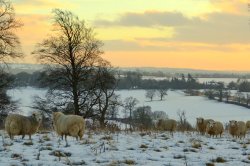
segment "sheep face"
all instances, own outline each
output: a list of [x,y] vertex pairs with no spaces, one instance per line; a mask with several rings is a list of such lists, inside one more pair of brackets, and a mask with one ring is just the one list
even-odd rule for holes
[[197,124],[201,124],[205,121],[204,120],[203,118],[197,118],[196,121],[197,119]]
[[214,127],[216,123],[217,122],[211,121],[209,121],[207,127],[210,129],[214,128]]
[[40,113],[36,112],[34,112],[33,114],[32,112],[32,117],[36,119],[37,122],[41,123],[42,119],[42,115]]
[[60,112],[53,112],[52,116],[53,122],[56,122],[60,115],[62,115],[62,113]]
[[233,120],[230,120],[229,123],[230,127],[237,127],[237,121]]

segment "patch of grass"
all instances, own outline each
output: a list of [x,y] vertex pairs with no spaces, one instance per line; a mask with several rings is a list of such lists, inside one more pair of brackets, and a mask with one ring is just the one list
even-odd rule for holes
[[239,150],[239,147],[232,147],[232,149]]
[[250,164],[250,161],[248,160],[243,159],[242,162],[245,163]]
[[168,150],[168,147],[166,146],[162,147],[160,147],[166,150]]
[[247,149],[247,145],[245,144],[243,144],[242,147],[243,149]]
[[171,138],[167,137],[162,137],[162,140],[169,140]]
[[109,147],[109,150],[116,151],[120,150],[116,147],[117,146],[112,145]]
[[127,160],[129,159],[125,160],[122,162],[128,165],[135,165],[137,163],[133,160]]
[[164,134],[160,135],[160,136],[162,140],[166,140],[171,139],[165,134]]
[[187,148],[183,149],[183,152],[192,152],[197,153],[197,150],[192,148],[188,149]]
[[223,163],[227,162],[224,158],[220,157],[216,157],[218,158],[212,160],[212,162]]
[[46,141],[50,141],[51,140],[47,134],[45,135],[43,135],[43,140]]
[[236,142],[238,140],[234,139],[233,138],[232,142]]
[[83,161],[73,162],[72,161],[71,165],[87,165],[85,161],[81,160]]
[[23,145],[29,146],[33,145],[33,142],[29,141],[30,142],[24,142]]
[[131,147],[131,148],[126,149],[128,150],[135,150],[135,149]]
[[146,133],[140,133],[139,135],[142,137],[146,136],[148,134]]
[[12,155],[11,153],[11,158],[16,159],[21,159],[22,157],[22,155],[21,154],[13,153]]
[[54,151],[48,154],[51,155],[58,157],[70,157],[71,155],[71,153],[69,152],[64,152],[57,150]]
[[155,152],[163,152],[159,149],[154,149]]
[[143,143],[140,147],[140,148],[144,148],[144,149],[148,148],[148,146],[144,144]]
[[47,150],[52,151],[53,150],[52,147],[48,146],[44,147],[42,147],[41,146],[40,151]]
[[119,161],[113,161],[109,164],[106,166],[112,166],[125,165],[123,164],[130,165],[136,165],[136,162],[135,161],[130,159],[125,159],[127,160]]
[[246,139],[248,140],[244,143],[248,145],[250,144],[250,139]]
[[47,143],[46,146],[53,146],[53,144],[49,143]]
[[180,140],[180,141],[177,142],[179,143],[185,143],[185,142]]
[[174,157],[172,158],[177,159],[185,159],[187,157],[184,155],[174,155]]
[[211,146],[209,147],[208,148],[208,149],[213,150],[215,150],[215,148]]
[[206,166],[215,166],[215,164],[213,163],[206,163]]
[[100,139],[104,140],[113,140],[112,136],[105,136]]
[[87,139],[83,141],[79,144],[84,145],[95,144],[97,142],[89,139]]

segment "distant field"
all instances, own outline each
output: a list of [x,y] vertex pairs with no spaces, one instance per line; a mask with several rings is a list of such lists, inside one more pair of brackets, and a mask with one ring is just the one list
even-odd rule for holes
[[[187,96],[181,91],[169,91],[167,97],[163,101],[159,101],[158,97],[155,98],[154,101],[150,102],[145,97],[145,90],[121,90],[115,92],[120,95],[122,100],[123,100],[127,97],[131,96],[137,98],[140,102],[137,106],[144,106],[148,105],[152,107],[152,111],[165,111],[169,116],[171,118],[178,119],[177,113],[179,110],[183,110],[186,112],[187,118],[192,124],[195,124],[196,117],[212,118],[216,120],[219,120],[225,123],[232,119],[239,120],[250,120],[250,109],[234,105],[222,103],[213,100],[209,100],[205,97],[193,96]],[[38,89],[27,87],[28,88],[23,88],[7,91],[15,100],[20,100],[20,107],[21,111],[25,114],[33,109],[28,107],[33,105],[33,96],[36,95],[43,97],[45,96],[46,91],[42,89]],[[120,111],[120,117],[124,114]]]

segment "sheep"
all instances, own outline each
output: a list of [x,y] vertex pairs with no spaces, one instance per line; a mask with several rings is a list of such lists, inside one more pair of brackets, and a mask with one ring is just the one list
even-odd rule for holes
[[230,120],[229,123],[229,133],[234,137],[240,138],[240,140],[243,136],[245,139],[246,129],[247,131],[246,126],[245,122],[241,121]]
[[207,134],[209,134],[211,138],[212,135],[213,137],[216,136],[216,138],[219,134],[221,138],[221,136],[224,130],[223,124],[221,122],[215,121],[208,121],[207,127],[206,130]]
[[211,119],[197,118],[195,119],[197,120],[196,125],[197,131],[200,132],[201,135],[204,135],[206,133],[207,125],[209,121],[214,121]]
[[41,113],[35,112],[30,116],[25,116],[17,114],[9,114],[6,119],[5,122],[5,129],[11,139],[13,140],[15,135],[22,135],[22,139],[24,139],[25,135],[29,135],[29,139],[31,140],[31,135],[32,135],[37,132],[37,131],[40,126],[42,119]]
[[161,119],[157,122],[156,127],[157,129],[163,131],[170,131],[173,136],[173,132],[176,130],[177,124],[176,120],[172,119]]
[[250,121],[248,121],[247,120],[246,125],[247,130],[250,130]]
[[58,135],[62,136],[62,140],[64,135],[65,136],[65,140],[67,143],[67,135],[72,136],[76,138],[77,141],[79,136],[81,141],[85,130],[85,121],[83,118],[83,117],[76,115],[65,115],[61,112],[53,112],[53,124],[54,128]]

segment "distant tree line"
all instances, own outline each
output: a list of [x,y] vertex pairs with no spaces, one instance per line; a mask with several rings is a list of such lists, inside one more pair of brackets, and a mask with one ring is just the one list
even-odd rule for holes
[[[180,78],[174,77],[170,79],[159,80],[155,79],[142,79],[142,75],[137,72],[126,72],[125,75],[120,75],[115,76],[117,81],[117,89],[184,89],[192,89],[196,90],[201,89],[220,89],[221,85],[217,82],[212,81],[210,82],[201,83],[189,73],[186,77],[183,73]],[[33,73],[29,73],[23,72],[10,76],[13,81],[13,86],[17,87],[30,86],[40,88],[44,88],[49,87],[54,85],[49,81],[50,74],[46,71],[42,71],[40,72],[38,71]],[[245,79],[240,79],[236,82],[232,81],[225,87],[223,82],[223,87],[230,90],[239,90],[239,92],[250,92],[250,82]]]

